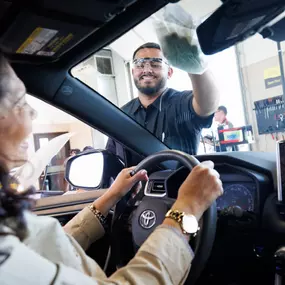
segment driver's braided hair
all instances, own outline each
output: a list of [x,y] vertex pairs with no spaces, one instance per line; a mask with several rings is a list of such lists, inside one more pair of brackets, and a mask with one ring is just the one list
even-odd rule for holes
[[[0,235],[12,234],[17,236],[21,241],[25,238],[27,234],[27,227],[24,215],[25,210],[32,208],[33,201],[29,198],[33,188],[21,193],[17,192],[19,185],[16,178],[12,177],[6,169],[4,165],[0,165]],[[3,85],[3,76],[9,66],[9,64],[0,49],[0,108],[3,103],[3,99],[8,95],[4,92]],[[1,145],[0,147],[0,155],[6,159],[10,159],[4,154],[6,153],[1,153]]]

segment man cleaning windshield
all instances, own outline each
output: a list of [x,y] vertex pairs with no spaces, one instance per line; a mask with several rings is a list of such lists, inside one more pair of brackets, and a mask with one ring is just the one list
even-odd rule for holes
[[[219,93],[215,85],[214,79],[211,73],[207,68],[207,61],[201,50],[196,34],[196,27],[194,19],[180,5],[168,5],[162,9],[160,14],[157,14],[153,20],[153,27],[156,33],[160,45],[150,42],[138,47],[133,54],[132,61],[133,59],[132,73],[135,85],[138,91],[138,98],[134,99],[121,108],[123,111],[153,134],[172,149],[180,150],[190,154],[196,154],[198,147],[201,131],[204,128],[208,128],[212,125],[213,115],[219,106]],[[167,81],[173,76],[173,69],[171,65],[188,73],[192,83],[193,91],[188,90],[181,92],[167,87]],[[107,144],[107,149],[118,155],[124,160],[124,153],[122,147],[110,139]]]
[[[164,56],[160,46],[155,43],[146,43],[138,48],[133,55],[133,65],[132,72],[135,85],[138,90],[138,98],[134,99],[121,108],[122,110],[171,148],[183,151],[190,154],[196,154],[198,146],[200,134],[202,128],[208,128],[212,125],[213,116],[218,107],[219,101],[219,93],[215,85],[214,78],[209,70],[204,71],[202,75],[194,74],[189,74],[193,87],[193,91],[185,91],[181,92],[167,87],[167,82],[173,74],[173,70]],[[121,145],[110,139],[107,144],[107,149],[123,158],[123,151]]]

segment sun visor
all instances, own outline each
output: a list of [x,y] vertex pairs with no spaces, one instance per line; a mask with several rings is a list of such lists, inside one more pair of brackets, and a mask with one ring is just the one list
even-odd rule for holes
[[127,7],[137,1],[131,0],[120,1],[112,0],[100,0],[102,1],[81,0],[79,6],[77,1],[64,0],[58,1],[52,0],[46,1],[42,0],[31,6],[31,2],[35,3],[35,1],[21,1],[20,5],[18,0],[14,2],[18,4],[8,6],[0,19],[0,46],[7,54],[29,55],[50,58],[52,61],[61,56],[71,48],[79,43],[92,33],[93,33],[106,23],[110,21],[117,15],[124,11]]
[[69,23],[55,20],[42,16],[38,16],[30,13],[28,10],[20,13],[16,18],[15,22],[11,25],[6,33],[1,37],[0,42],[1,45],[6,52],[11,53],[34,55],[53,57],[57,57],[84,38],[85,36],[94,31],[95,27]]
[[238,43],[257,33],[261,32],[270,26],[271,22],[276,23],[275,19],[283,13],[285,9],[285,0],[250,0],[252,1],[244,0],[227,0],[209,17],[197,28],[197,35],[203,52],[208,55],[217,53]]

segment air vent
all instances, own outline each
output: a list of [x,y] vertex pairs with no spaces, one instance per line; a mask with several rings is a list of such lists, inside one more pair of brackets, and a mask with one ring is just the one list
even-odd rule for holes
[[146,184],[145,191],[145,195],[147,196],[164,197],[166,194],[165,184],[163,180],[151,180]]
[[113,75],[112,66],[112,62],[110,57],[97,57],[97,56],[95,57],[96,61],[97,69],[101,74],[108,75]]
[[165,193],[165,186],[163,181],[154,181],[152,186],[151,193]]

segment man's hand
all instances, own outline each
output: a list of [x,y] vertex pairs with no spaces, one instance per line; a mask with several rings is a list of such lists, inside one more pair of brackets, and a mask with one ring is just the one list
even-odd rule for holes
[[188,73],[195,74],[203,74],[207,67],[207,60],[200,47],[196,32],[197,23],[194,18],[179,5],[168,5],[162,9],[153,20],[153,24],[164,55],[170,64],[171,65]]
[[179,190],[177,200],[172,207],[173,209],[183,211],[187,214],[192,214],[199,220],[203,214],[209,207],[219,196],[223,194],[223,189],[221,180],[219,178],[220,176],[216,170],[214,170],[214,163],[210,161],[202,163],[194,168],[181,186]]

